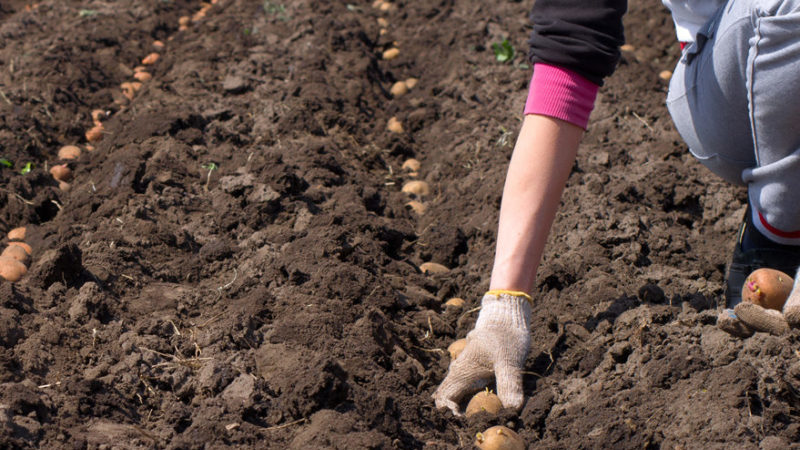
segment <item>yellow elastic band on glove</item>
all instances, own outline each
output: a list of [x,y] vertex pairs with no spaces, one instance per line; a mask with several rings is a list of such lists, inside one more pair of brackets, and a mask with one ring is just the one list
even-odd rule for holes
[[524,292],[520,291],[506,290],[498,289],[496,290],[491,290],[486,293],[488,295],[493,295],[498,296],[502,294],[519,297],[524,297],[533,307],[533,301],[531,296]]

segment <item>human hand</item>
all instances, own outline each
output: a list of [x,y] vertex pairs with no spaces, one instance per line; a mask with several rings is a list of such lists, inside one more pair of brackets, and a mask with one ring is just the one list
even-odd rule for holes
[[[718,324],[720,328],[732,335],[745,338],[750,336],[756,332],[766,332],[778,336],[787,333],[790,328],[800,328],[800,278],[795,278],[794,285],[786,298],[784,293],[775,301],[779,304],[785,299],[781,311],[774,309],[769,309],[748,301],[738,304],[732,309],[723,310],[718,317]],[[748,288],[747,284],[743,289]]]
[[448,408],[456,415],[462,415],[458,404],[462,398],[482,389],[490,382],[493,375],[496,379],[497,393],[504,407],[520,410],[523,403],[522,372],[529,349],[530,341],[529,325],[531,318],[531,308],[530,297],[521,292],[499,291],[488,291],[483,297],[481,311],[474,328],[467,336],[467,343],[463,351],[450,365],[447,376],[433,395],[437,408]]

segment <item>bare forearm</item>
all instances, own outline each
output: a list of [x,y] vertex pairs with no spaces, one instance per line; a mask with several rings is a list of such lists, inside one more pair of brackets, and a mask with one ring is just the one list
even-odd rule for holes
[[526,115],[511,160],[506,179],[501,206],[496,253],[489,289],[519,290],[528,293],[532,291],[543,250],[559,204],[561,195],[575,158],[583,130],[579,127],[563,121],[540,115]]

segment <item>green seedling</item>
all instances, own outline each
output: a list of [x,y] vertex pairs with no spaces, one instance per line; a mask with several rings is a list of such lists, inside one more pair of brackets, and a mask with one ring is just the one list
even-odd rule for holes
[[505,38],[502,42],[498,43],[493,43],[492,46],[496,59],[499,62],[504,63],[512,61],[515,55],[515,51],[511,43]]
[[0,158],[0,166],[5,166],[3,167],[11,168],[13,167],[13,163],[9,160],[4,158]]
[[266,14],[271,15],[275,15],[279,20],[284,21],[288,21],[289,17],[286,13],[286,9],[284,5],[277,3],[273,3],[272,1],[266,0],[263,4],[263,8]]
[[20,174],[25,175],[32,171],[34,167],[34,164],[31,162],[27,162],[20,171]]
[[207,193],[210,180],[210,178],[213,171],[218,169],[218,165],[217,164],[213,162],[208,162],[210,163],[204,164],[201,166],[203,169],[208,170],[206,183],[204,187],[204,189]]
[[81,9],[79,12],[79,17],[90,17],[98,14],[96,10],[85,9]]

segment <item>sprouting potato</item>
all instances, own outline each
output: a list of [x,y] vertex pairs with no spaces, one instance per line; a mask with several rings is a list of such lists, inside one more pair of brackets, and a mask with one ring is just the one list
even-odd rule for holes
[[497,414],[503,407],[502,403],[497,395],[495,394],[487,388],[486,390],[479,392],[473,396],[466,408],[465,414],[468,418],[473,415],[484,411],[493,414]]
[[503,426],[493,426],[485,431],[476,435],[476,440],[475,445],[482,450],[524,450],[526,447],[523,441],[515,431]]
[[754,271],[747,277],[742,288],[742,297],[743,301],[753,303],[765,308],[781,311],[791,292],[794,282],[793,278],[782,271],[766,268],[762,268]]
[[455,341],[449,345],[447,350],[450,356],[451,360],[456,360],[465,347],[467,342],[466,339],[461,338]]

